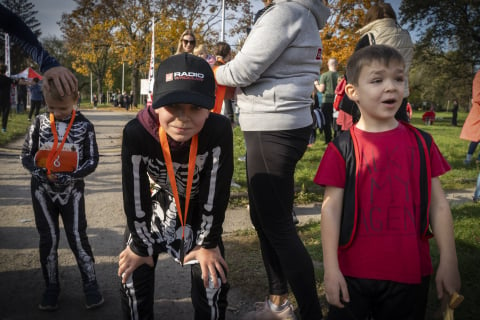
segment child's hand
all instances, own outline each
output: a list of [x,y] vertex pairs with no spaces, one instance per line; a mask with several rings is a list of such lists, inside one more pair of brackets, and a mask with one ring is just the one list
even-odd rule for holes
[[438,299],[442,299],[444,297],[444,293],[446,293],[449,300],[451,295],[455,292],[460,292],[461,282],[458,268],[456,263],[442,262],[442,259],[440,259],[440,263],[438,267],[435,280],[436,282],[437,295]]
[[66,173],[58,173],[54,175],[55,177],[55,182],[62,185],[67,185],[71,183],[72,182],[72,178],[70,174]]
[[122,279],[122,284],[125,284],[127,280],[138,267],[144,264],[146,264],[153,268],[154,265],[152,256],[143,257],[136,254],[131,250],[128,245],[119,255],[119,263],[118,274]]
[[350,302],[349,294],[346,281],[343,275],[339,269],[329,272],[325,269],[324,280],[324,284],[325,288],[326,298],[329,304],[333,305],[339,308],[343,308],[344,306],[343,302]]
[[200,246],[197,246],[184,257],[184,262],[187,262],[191,260],[195,260],[199,261],[202,272],[202,278],[204,282],[204,286],[208,289],[208,280],[209,274],[211,275],[213,282],[215,288],[219,288],[218,278],[217,271],[220,276],[223,283],[227,283],[227,279],[224,270],[228,271],[228,267],[227,264],[221,255],[219,248],[217,247],[210,249],[206,249]]
[[32,172],[32,176],[42,183],[46,183],[48,180],[46,172],[47,171],[43,168],[35,168]]

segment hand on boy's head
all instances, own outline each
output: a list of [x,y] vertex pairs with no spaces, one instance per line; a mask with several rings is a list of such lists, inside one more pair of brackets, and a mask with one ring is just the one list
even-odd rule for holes
[[185,263],[192,260],[197,260],[201,266],[202,274],[202,278],[204,282],[204,285],[207,289],[209,286],[209,275],[211,275],[213,282],[214,288],[219,288],[218,274],[219,274],[223,284],[227,282],[225,271],[228,271],[228,267],[226,262],[221,255],[220,250],[218,246],[211,249],[207,249],[200,246],[197,246],[187,254],[184,259]]
[[48,80],[53,80],[53,83],[61,96],[68,95],[73,94],[71,93],[77,92],[78,84],[77,78],[73,74],[70,70],[62,66],[59,66],[48,69],[43,75],[44,79],[43,85],[46,90],[50,90],[50,85]]

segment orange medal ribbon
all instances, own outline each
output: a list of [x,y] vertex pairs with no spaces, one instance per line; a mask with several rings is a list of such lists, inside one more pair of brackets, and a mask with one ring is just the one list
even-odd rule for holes
[[47,174],[50,175],[51,173],[51,169],[55,162],[58,161],[59,156],[67,139],[70,130],[73,124],[76,113],[73,109],[71,119],[66,130],[60,146],[58,146],[58,134],[56,128],[54,114],[50,112],[50,118],[51,128],[54,138],[54,143],[46,161]]
[[189,159],[186,191],[185,204],[185,213],[183,216],[180,201],[172,161],[171,155],[166,132],[161,126],[159,129],[159,137],[165,162],[167,169],[167,173],[169,178],[177,209],[178,214],[182,227],[182,235],[180,253],[180,261],[183,266],[184,259],[184,243],[185,227],[188,211],[195,167],[196,157],[198,146],[198,134],[194,135],[191,140],[189,155]]

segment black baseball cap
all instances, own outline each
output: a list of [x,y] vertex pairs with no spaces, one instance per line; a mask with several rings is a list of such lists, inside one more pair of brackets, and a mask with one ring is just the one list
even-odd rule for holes
[[156,109],[166,105],[181,103],[190,103],[208,109],[213,109],[215,101],[215,82],[213,72],[211,66],[204,59],[188,53],[182,53],[170,57],[163,61],[158,68],[155,78],[152,107]]

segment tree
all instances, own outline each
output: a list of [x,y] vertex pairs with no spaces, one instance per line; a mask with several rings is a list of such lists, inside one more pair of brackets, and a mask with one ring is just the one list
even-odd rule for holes
[[470,0],[448,0],[438,1],[430,0],[424,1],[404,0],[400,6],[401,22],[417,33],[421,37],[416,45],[414,62],[410,75],[413,99],[434,101],[444,106],[448,105],[448,101],[455,99],[459,100],[460,105],[468,106],[470,100],[472,80],[476,69],[480,68],[480,1]]
[[113,40],[111,36],[116,23],[115,19],[110,19],[105,14],[105,7],[99,4],[94,0],[75,0],[79,6],[70,14],[63,14],[60,26],[66,40],[65,44],[73,58],[72,67],[75,71],[87,77],[91,72],[95,77],[97,85],[97,97],[103,95],[103,81],[109,67],[111,67],[112,61],[110,58],[110,53]]
[[[3,5],[19,16],[32,31],[39,37],[41,34],[40,27],[40,23],[35,16],[39,12],[34,9],[35,5],[26,0],[2,0]],[[12,42],[11,41],[10,56],[10,66],[13,74],[21,71],[33,64],[33,60],[30,57],[25,55],[23,51],[19,46]],[[4,37],[3,32],[0,37],[0,41],[4,42]]]
[[[341,72],[345,70],[347,60],[353,52],[359,37],[355,32],[362,27],[365,13],[371,5],[370,1],[344,0],[329,1],[330,15],[327,23],[320,33],[323,46],[322,56],[325,62],[328,58],[335,57],[339,63],[339,71]],[[327,65],[323,62],[322,70],[327,71]]]
[[421,52],[425,50],[436,56],[440,56],[447,60],[447,52],[458,51],[459,55],[454,58],[461,58],[455,62],[459,65],[467,64],[471,66],[471,73],[473,78],[474,68],[480,65],[480,1],[472,0],[445,0],[441,1],[433,0],[420,1],[410,0],[403,0],[400,8],[402,24],[406,24],[413,30],[417,31],[421,38],[418,44],[418,48]]

